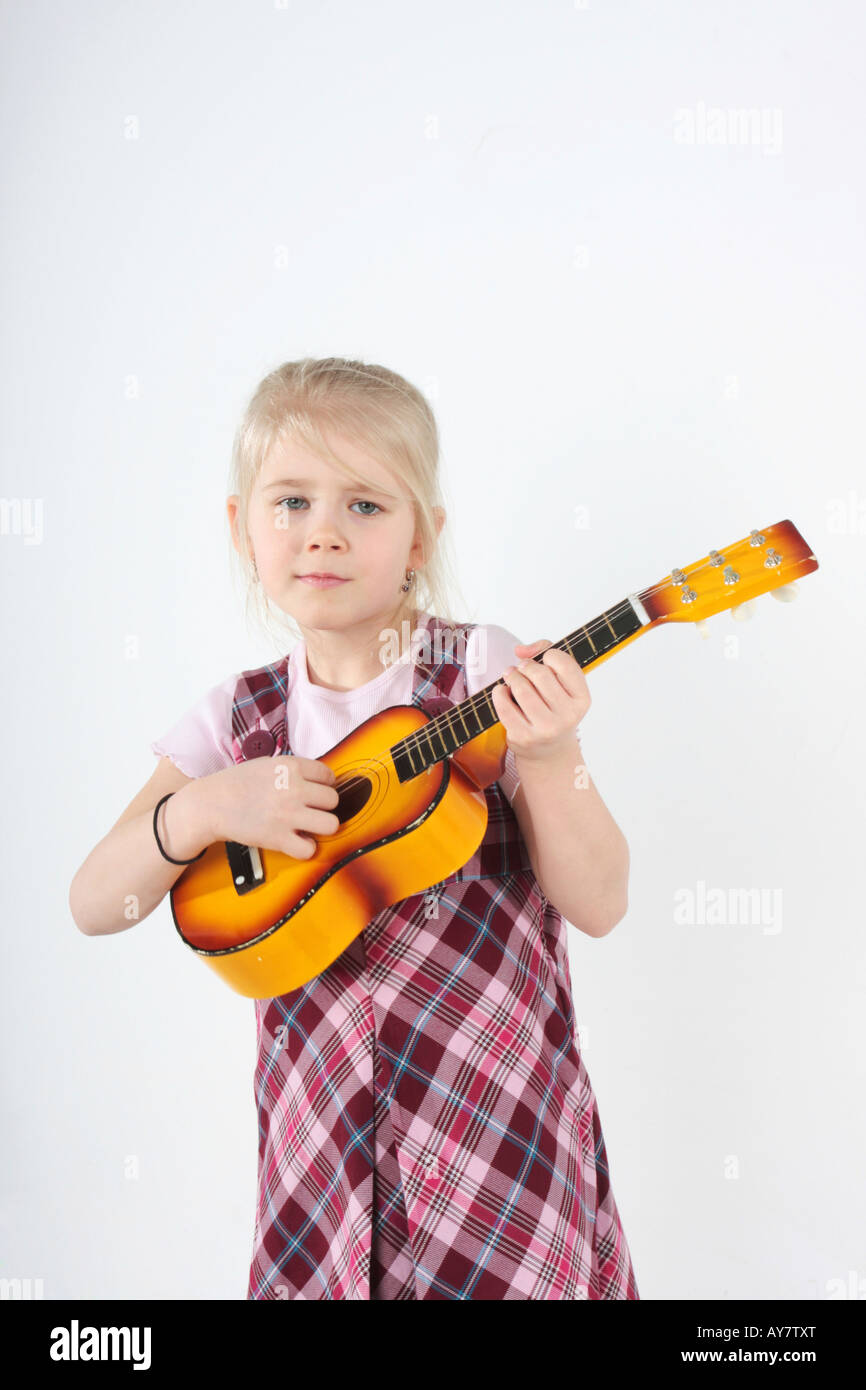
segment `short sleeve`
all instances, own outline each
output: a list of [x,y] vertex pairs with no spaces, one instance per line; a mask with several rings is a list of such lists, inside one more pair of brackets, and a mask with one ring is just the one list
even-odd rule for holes
[[[471,629],[466,644],[466,665],[465,670],[467,694],[472,695],[500,678],[507,666],[520,664],[514,649],[521,640],[503,626],[492,625],[477,625]],[[513,753],[509,748],[506,752],[503,772],[498,784],[511,804],[520,782]]]
[[231,742],[231,712],[238,676],[234,674],[210,690],[190,707],[178,722],[165,734],[150,744],[151,751],[157,756],[168,756],[183,774],[191,778],[204,777],[234,764]]

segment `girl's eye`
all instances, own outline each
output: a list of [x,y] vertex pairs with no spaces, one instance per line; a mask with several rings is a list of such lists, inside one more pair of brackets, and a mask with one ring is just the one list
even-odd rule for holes
[[[373,507],[378,511],[384,511],[379,505],[368,500],[359,500],[350,505],[360,505]],[[291,503],[297,501],[304,502],[306,499],[299,497],[282,498],[276,505],[281,506],[287,502]],[[370,516],[375,515],[375,512],[366,512],[361,515]],[[292,511],[299,509],[291,506],[286,509]]]

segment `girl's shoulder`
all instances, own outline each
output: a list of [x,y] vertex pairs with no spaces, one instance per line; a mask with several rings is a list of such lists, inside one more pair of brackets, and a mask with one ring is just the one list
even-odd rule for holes
[[157,756],[167,756],[187,777],[196,778],[206,776],[234,763],[231,740],[232,736],[232,709],[237,683],[243,673],[236,672],[212,687],[189,707],[177,722],[159,738],[150,743],[150,749]]

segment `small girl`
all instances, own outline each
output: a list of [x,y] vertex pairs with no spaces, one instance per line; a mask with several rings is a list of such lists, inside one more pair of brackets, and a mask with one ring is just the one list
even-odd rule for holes
[[[289,994],[255,1002],[257,1033],[258,1195],[247,1299],[639,1299],[630,1254],[615,1203],[598,1109],[576,1036],[565,918],[592,937],[606,934],[625,913],[629,849],[588,776],[575,780],[576,730],[591,701],[579,664],[544,639],[526,646],[498,625],[457,624],[447,615],[436,421],[423,394],[392,370],[354,360],[310,358],[280,365],[255,390],[236,435],[228,512],[232,541],[266,618],[271,604],[295,620],[302,639],[278,662],[232,675],[205,695],[151,750],[161,758],[152,777],[75,875],[69,905],[82,933],[101,936],[130,926],[120,907],[136,891],[140,921],[160,903],[186,865],[211,844],[230,839],[307,859],[337,826],[335,775],[320,758],[379,710],[411,702],[432,716],[497,681],[491,698],[508,740],[502,776],[487,788],[488,826],[476,854],[452,876],[380,912],[326,970]],[[275,787],[273,756],[286,758],[289,786]]]

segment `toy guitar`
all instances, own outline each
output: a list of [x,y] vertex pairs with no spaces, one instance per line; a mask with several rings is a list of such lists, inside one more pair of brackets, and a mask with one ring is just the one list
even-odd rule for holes
[[[501,776],[508,743],[489,694],[501,679],[432,718],[416,705],[392,705],[367,720],[320,758],[336,775],[338,832],[317,837],[316,852],[305,861],[271,850],[219,842],[180,874],[171,891],[172,914],[181,939],[233,989],[249,998],[268,999],[304,985],[329,966],[380,911],[443,880],[465,865],[481,844],[487,825],[487,801],[482,789]],[[819,563],[791,521],[785,520],[708,556],[618,603],[556,643],[587,672],[652,628],[669,621],[700,621],[772,590],[781,598],[794,597],[790,582],[817,569]]]

